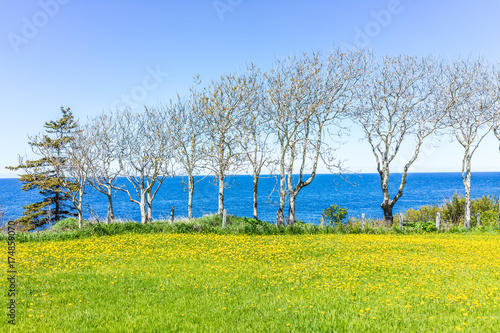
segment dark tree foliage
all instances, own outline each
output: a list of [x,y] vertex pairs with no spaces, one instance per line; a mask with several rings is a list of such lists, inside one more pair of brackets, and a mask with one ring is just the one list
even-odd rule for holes
[[54,159],[60,162],[55,165],[45,158],[34,160],[25,160],[20,157],[20,165],[13,167],[7,167],[7,169],[14,170],[22,170],[26,173],[22,175],[18,178],[22,183],[22,190],[27,191],[36,190],[43,196],[43,200],[29,204],[23,207],[25,210],[22,216],[15,221],[16,225],[23,230],[32,230],[38,227],[58,221],[64,218],[77,215],[73,212],[73,207],[69,201],[69,197],[63,192],[63,184],[61,176],[61,170],[64,166],[66,158],[66,148],[72,137],[76,124],[71,109],[61,107],[61,118],[55,121],[46,122],[44,126],[45,132],[40,138],[30,139],[29,145],[34,148],[43,144],[49,144],[54,158]]

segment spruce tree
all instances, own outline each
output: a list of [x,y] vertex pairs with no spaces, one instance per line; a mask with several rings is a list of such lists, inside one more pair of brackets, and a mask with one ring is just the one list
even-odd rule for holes
[[77,126],[70,108],[65,109],[61,107],[62,116],[59,120],[46,122],[44,126],[45,132],[42,136],[29,137],[30,141],[29,144],[36,155],[37,152],[36,147],[49,146],[52,158],[43,157],[37,160],[28,160],[20,157],[20,165],[13,167],[6,167],[11,170],[22,170],[26,173],[22,175],[18,178],[22,183],[22,191],[29,191],[36,190],[43,196],[43,200],[29,204],[23,207],[25,210],[22,216],[15,221],[16,225],[24,230],[31,230],[44,225],[54,223],[66,217],[75,216],[72,205],[68,202],[70,197],[65,193],[63,186],[62,172],[66,159],[66,149]]

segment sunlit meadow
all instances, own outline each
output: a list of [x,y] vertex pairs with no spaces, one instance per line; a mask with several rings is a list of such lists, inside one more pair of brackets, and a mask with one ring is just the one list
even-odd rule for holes
[[[458,332],[500,332],[500,243],[497,235],[453,235],[445,234],[409,235],[304,235],[255,236],[162,234],[129,234],[76,240],[18,243],[17,326],[8,325],[6,317],[0,323],[0,331],[25,332],[227,332],[395,332]],[[2,279],[3,289],[7,289],[6,279]],[[8,304],[5,291],[2,304]]]

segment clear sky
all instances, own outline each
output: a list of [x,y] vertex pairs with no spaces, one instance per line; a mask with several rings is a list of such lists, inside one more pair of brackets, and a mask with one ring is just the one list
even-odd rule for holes
[[[316,50],[326,51],[334,45],[371,45],[376,55],[435,55],[453,59],[459,56],[480,55],[489,61],[500,63],[500,1],[419,0],[345,1],[194,0],[186,1],[151,0],[137,1],[122,0],[94,1],[61,0],[19,1],[0,0],[0,177],[16,177],[3,167],[16,164],[18,154],[30,153],[26,135],[39,134],[45,121],[59,118],[61,106],[70,107],[79,119],[108,110],[123,102],[154,105],[168,100],[178,94],[185,95],[196,73],[206,80],[236,71],[252,61],[263,69],[269,68],[276,57]],[[410,171],[459,171],[461,167],[462,147],[447,136],[433,146],[424,149],[422,157]],[[365,142],[359,142],[362,133],[353,126],[350,137],[345,137],[338,154],[353,171],[376,172],[374,158]],[[473,162],[473,171],[500,171],[500,156],[497,140],[490,134],[477,152]]]

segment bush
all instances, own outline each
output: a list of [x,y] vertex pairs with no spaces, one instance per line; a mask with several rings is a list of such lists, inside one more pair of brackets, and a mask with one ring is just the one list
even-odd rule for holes
[[78,229],[78,220],[75,218],[68,217],[59,221],[54,225],[50,228],[50,230],[55,232],[59,232]]
[[194,224],[193,223],[179,222],[178,223],[174,223],[172,226],[172,231],[176,233],[191,233],[195,232]]
[[[435,205],[429,206],[430,205],[423,206],[417,209],[410,209],[405,212],[405,219],[407,226],[423,230],[425,229],[422,223],[429,223],[428,230],[432,230],[431,223],[433,227],[437,212],[441,213],[441,221],[443,226],[450,224],[454,226],[463,225],[465,210],[465,198],[455,193],[450,201],[446,201],[444,205],[440,206]],[[471,222],[474,227],[477,223],[477,213],[481,213],[481,224],[484,226],[493,227],[498,224],[498,198],[487,196],[482,197],[471,200]],[[455,228],[452,232],[457,232]]]
[[336,203],[327,208],[323,209],[323,213],[325,214],[326,221],[324,222],[328,225],[333,226],[337,225],[342,224],[342,221],[345,220],[348,214],[347,208],[343,208],[339,207]]
[[477,213],[481,213],[481,224],[489,226],[496,225],[498,218],[498,209],[497,211],[498,204],[498,200],[494,197],[486,196],[482,196],[482,197],[471,200],[471,222],[473,226],[477,226]]
[[431,221],[426,221],[428,222],[421,222],[417,224],[417,228],[420,229],[425,232],[436,232],[437,230],[436,225],[435,227],[435,222]]
[[409,210],[405,212],[404,217],[405,215],[405,221],[408,223],[413,223],[425,221],[435,221],[437,213],[441,210],[439,207],[435,205],[429,206],[431,205],[427,205],[419,208],[415,210],[416,209],[409,209]]
[[[498,223],[498,216],[499,218],[498,211],[497,211],[490,210],[488,211],[481,212],[481,216],[480,217],[482,226],[496,226]],[[477,215],[472,216],[472,220],[476,220],[476,226],[477,224]]]
[[498,206],[498,201],[499,200],[494,197],[486,196],[487,195],[471,200],[471,211],[474,215],[478,212],[482,213],[488,211],[496,211]]
[[450,201],[445,202],[443,209],[443,219],[450,221],[454,225],[459,225],[463,219],[465,212],[465,198],[459,196],[456,192]]

